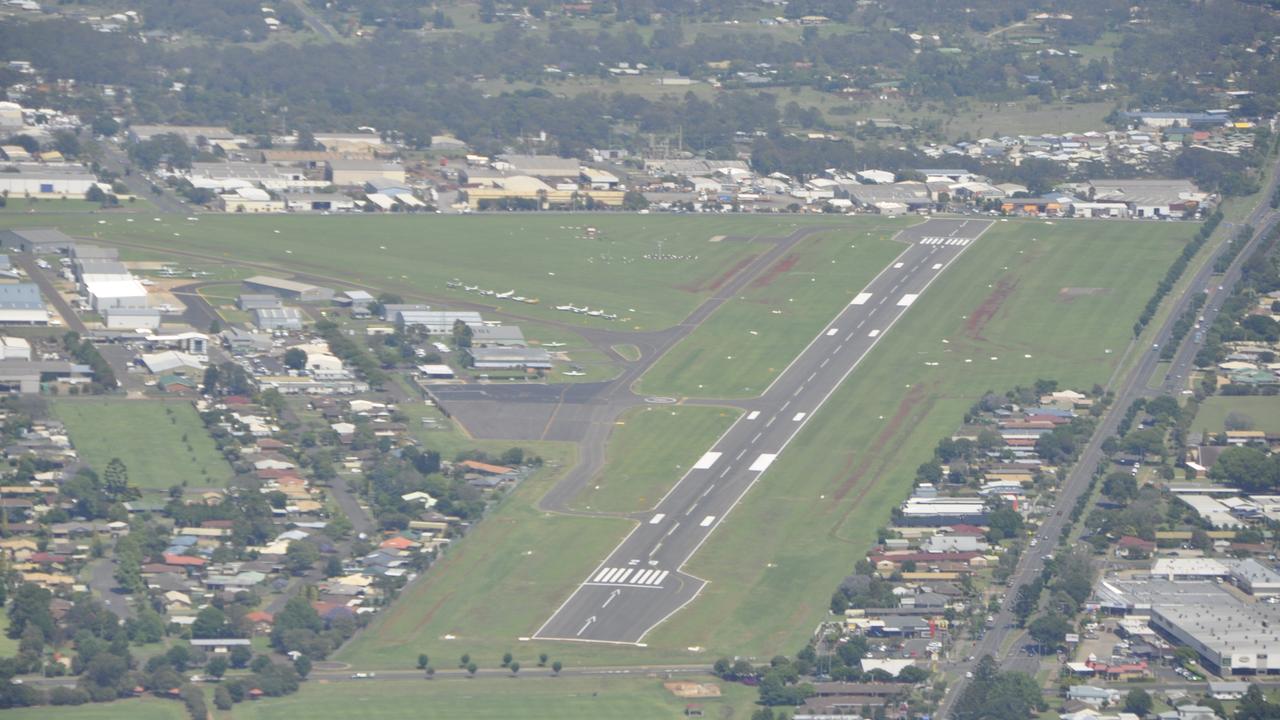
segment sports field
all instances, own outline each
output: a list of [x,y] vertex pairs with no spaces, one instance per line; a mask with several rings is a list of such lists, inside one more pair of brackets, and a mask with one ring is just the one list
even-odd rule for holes
[[[1129,341],[1132,321],[1194,225],[1083,222],[999,222],[936,282],[843,386],[690,564],[690,571],[711,581],[699,599],[646,638],[647,649],[515,642],[571,659],[601,662],[704,661],[724,653],[762,656],[795,651],[814,624],[824,616],[830,592],[874,538],[872,534],[909,490],[913,469],[928,456],[937,440],[955,427],[966,408],[984,392],[1047,377],[1081,388],[1106,382]],[[413,591],[391,611],[388,623],[359,638],[342,659],[376,667],[409,663],[417,645],[431,653],[482,646],[500,652],[516,638],[529,635],[630,526],[624,522],[540,516],[529,508],[539,489],[529,485],[463,543],[471,557],[453,556],[449,569]],[[513,561],[531,546],[564,548],[556,562],[542,566],[539,583],[530,585],[527,572],[511,576]],[[451,628],[467,629],[467,642],[441,639]]]
[[889,238],[904,226],[864,216],[850,226],[806,238],[747,286],[743,293],[725,303],[689,336],[660,359],[641,380],[640,387],[647,393],[693,397],[736,398],[757,396],[843,307],[905,247]]
[[[350,216],[336,217],[203,215],[193,221],[177,216],[158,216],[160,221],[96,216],[0,216],[0,226],[45,224],[107,244],[114,240],[155,249],[148,259],[171,259],[188,263],[225,257],[260,264],[254,271],[311,274],[324,281],[416,296],[424,294],[493,306],[515,315],[621,330],[663,328],[678,322],[725,280],[725,273],[766,248],[764,244],[738,241],[711,242],[713,238],[785,235],[806,224],[848,224],[848,219],[825,217],[734,215],[673,216],[622,214],[514,214],[475,216]],[[505,301],[446,286],[452,280],[481,289],[538,299],[537,305]],[[617,314],[618,321],[554,310],[554,306],[571,304]]]
[[1192,426],[1193,431],[1220,432],[1226,431],[1225,420],[1229,414],[1243,415],[1252,421],[1252,429],[1273,433],[1280,433],[1280,400],[1275,397],[1253,396],[1229,396],[1215,395],[1205,400],[1200,406]]
[[576,499],[575,506],[584,510],[630,513],[651,508],[738,417],[739,411],[726,408],[658,405],[642,407],[623,415],[610,438],[606,452],[607,464],[603,473]]
[[64,398],[51,403],[54,415],[65,423],[72,442],[81,458],[101,474],[112,457],[119,457],[126,463],[130,483],[145,491],[162,491],[183,483],[192,488],[222,486],[232,477],[232,469],[216,448],[191,404],[187,402],[85,398]]
[[309,681],[297,695],[236,705],[233,715],[236,720],[292,720],[299,717],[315,720],[348,720],[354,717],[370,720],[400,720],[411,717],[466,718],[470,720],[509,720],[515,718],[542,720],[594,720],[598,719],[639,720],[681,717],[687,703],[700,704],[707,718],[744,718],[750,715],[756,695],[754,688],[717,681],[711,677],[679,678],[696,682],[713,682],[721,688],[722,697],[691,700],[679,699],[664,688],[657,678],[610,678],[598,677],[446,679],[403,681],[380,681],[328,684]]

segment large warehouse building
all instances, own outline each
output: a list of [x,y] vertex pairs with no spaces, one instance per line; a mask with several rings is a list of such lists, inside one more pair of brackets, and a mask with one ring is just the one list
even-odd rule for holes
[[15,284],[0,284],[0,325],[46,325],[48,321],[48,313],[37,285],[33,283],[19,283]]
[[286,298],[306,302],[322,302],[331,300],[335,292],[330,288],[325,288],[287,279],[268,276],[254,276],[244,280],[243,283],[252,290],[264,293],[271,293]]
[[74,165],[50,166],[34,164],[5,165],[5,171],[0,173],[0,193],[6,194],[10,197],[71,198],[84,198],[88,190],[98,181],[92,172],[82,166]]

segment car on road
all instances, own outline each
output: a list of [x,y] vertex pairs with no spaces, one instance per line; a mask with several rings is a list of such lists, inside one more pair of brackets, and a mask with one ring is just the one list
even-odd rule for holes
[[372,679],[376,677],[376,673],[372,672],[356,672],[351,675],[351,679]]

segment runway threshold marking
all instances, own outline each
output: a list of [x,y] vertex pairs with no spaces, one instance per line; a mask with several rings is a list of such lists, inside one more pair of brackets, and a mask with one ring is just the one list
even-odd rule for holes
[[707,452],[694,464],[693,469],[700,470],[710,469],[721,456],[721,452]]
[[755,460],[749,468],[750,471],[762,472],[770,466],[776,458],[778,454],[768,453],[763,453]]
[[867,292],[857,294],[850,304],[853,305],[862,305],[866,304],[868,300],[872,297],[872,294]]
[[913,294],[909,293],[902,296],[897,303],[898,306],[903,307],[908,307],[920,296],[917,294]]

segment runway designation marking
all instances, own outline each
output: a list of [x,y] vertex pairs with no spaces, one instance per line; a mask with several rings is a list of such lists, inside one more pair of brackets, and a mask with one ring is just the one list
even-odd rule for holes
[[761,411],[755,410],[757,411],[752,411],[748,414],[746,419],[753,420],[759,417]]
[[694,464],[693,469],[700,470],[710,469],[721,456],[721,452],[707,452]]
[[799,412],[794,415],[792,419],[793,422],[798,422],[802,420],[807,414],[803,412]]
[[880,334],[880,330],[878,329],[873,329],[868,333],[868,337],[874,338],[878,336]]
[[716,516],[708,515],[700,522],[700,527],[707,527],[711,525],[714,521]]
[[778,454],[763,453],[755,460],[749,468],[750,471],[762,472],[770,466],[776,458]]
[[909,307],[919,296],[918,294],[904,294],[896,304],[901,307]]
[[839,328],[831,328],[826,332],[826,336],[830,337],[835,335],[839,332]]
[[649,522],[649,524],[658,524],[665,518],[665,514],[660,513],[653,516]]
[[857,294],[850,304],[853,305],[861,305],[866,304],[868,300],[872,297],[872,294],[867,292]]

